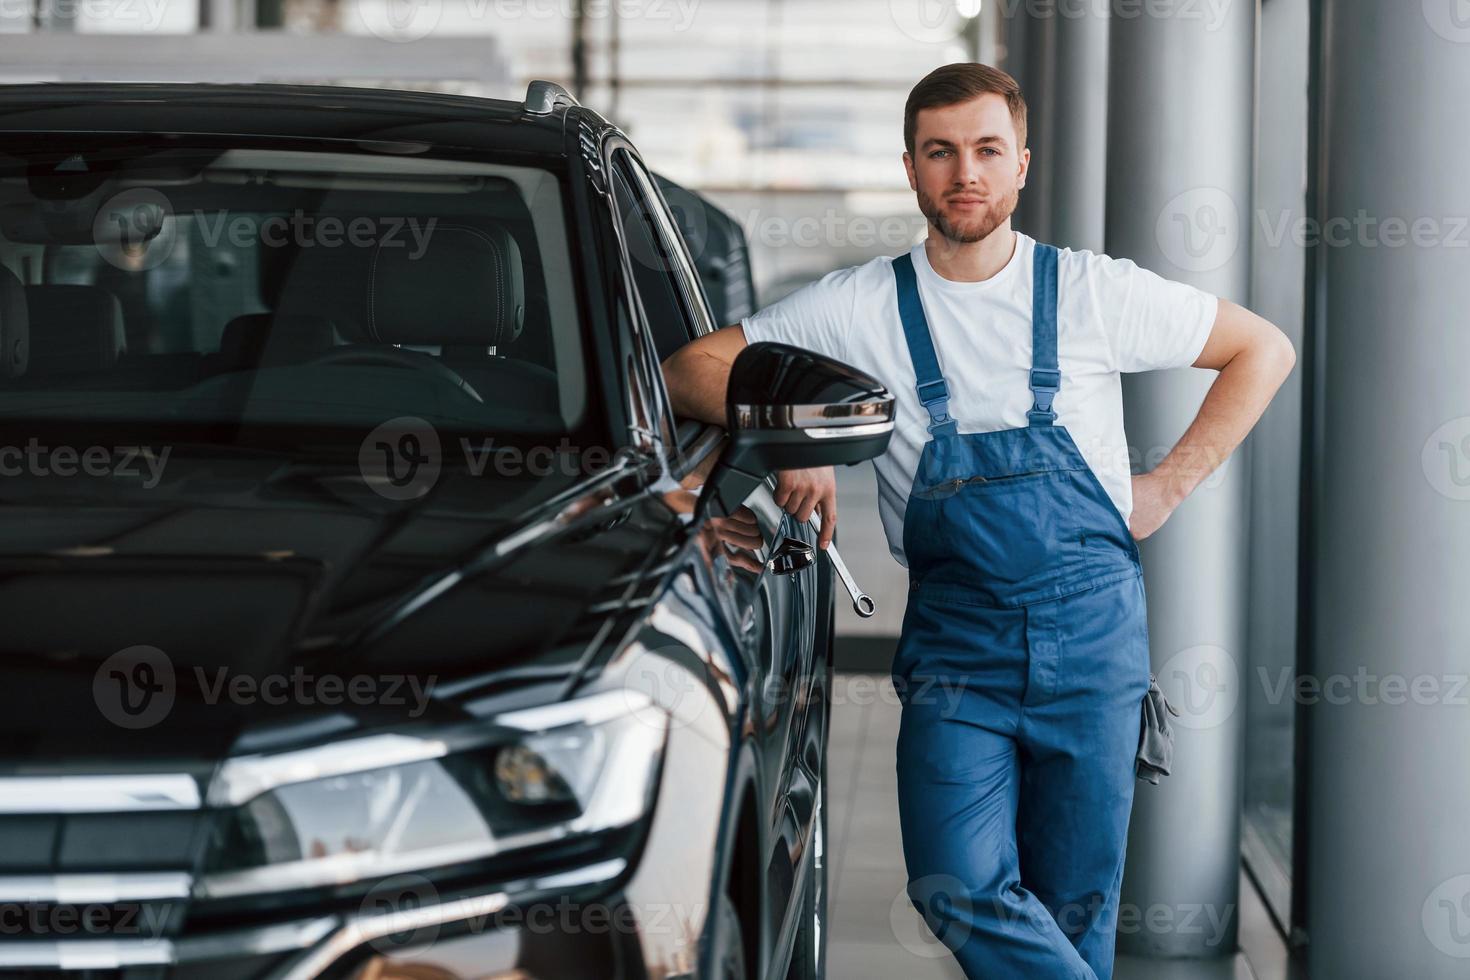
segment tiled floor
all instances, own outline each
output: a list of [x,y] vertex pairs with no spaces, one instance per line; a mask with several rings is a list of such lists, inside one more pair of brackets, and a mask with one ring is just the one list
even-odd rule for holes
[[[831,839],[828,976],[836,980],[966,980],[948,951],[923,926],[904,893],[906,880],[898,828],[893,750],[901,709],[885,675],[840,673],[835,679],[833,731],[829,751],[829,832]],[[1248,880],[1242,878],[1241,940],[1250,953],[1211,961],[1163,961],[1119,956],[1114,975],[1117,980],[1296,980],[1300,975],[1288,970],[1285,950]]]

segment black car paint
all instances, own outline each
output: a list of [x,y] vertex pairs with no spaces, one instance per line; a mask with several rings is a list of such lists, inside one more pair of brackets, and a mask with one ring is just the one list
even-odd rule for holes
[[[713,946],[714,900],[720,890],[754,880],[743,914],[760,976],[780,977],[791,954],[829,723],[831,576],[825,562],[786,578],[732,566],[706,530],[684,523],[694,495],[674,484],[718,449],[717,429],[676,423],[665,413],[655,366],[615,310],[627,293],[626,271],[616,265],[616,219],[596,169],[609,145],[637,152],[597,116],[580,108],[531,119],[516,104],[424,94],[275,86],[88,85],[0,87],[0,136],[47,132],[125,141],[137,134],[175,134],[181,139],[236,138],[374,152],[420,144],[435,156],[516,155],[566,167],[589,342],[619,473],[556,486],[503,484],[449,474],[428,503],[395,509],[350,484],[349,468],[324,461],[184,452],[168,480],[148,495],[54,496],[54,486],[6,480],[0,612],[8,619],[12,674],[0,710],[6,768],[13,772],[99,772],[163,766],[204,776],[248,733],[258,745],[272,728],[279,749],[303,710],[187,705],[147,732],[120,733],[101,721],[86,684],[96,657],[139,641],[186,651],[181,666],[230,664],[258,672],[297,662],[357,671],[413,666],[458,690],[429,709],[426,724],[463,716],[462,700],[492,698],[509,709],[609,687],[637,688],[639,666],[686,671],[719,719],[718,734],[692,725],[671,733],[669,751],[687,757],[704,782],[664,784],[645,828],[606,845],[632,862],[612,885],[575,893],[576,899],[639,906],[684,904],[688,916],[675,930],[627,936],[529,936],[528,961],[555,964],[556,976],[702,975]],[[237,617],[204,623],[178,601],[187,584],[214,595],[257,577],[276,590]],[[440,891],[499,882],[588,855],[574,848],[490,863],[471,881],[445,881]],[[767,541],[761,562],[784,534],[815,543],[813,532],[782,514],[763,488],[749,500]],[[37,832],[54,835],[49,871],[69,868],[65,842],[107,830],[97,821],[71,817]],[[434,959],[472,963],[483,934],[458,937],[447,927],[434,947]],[[242,913],[226,911],[177,919],[181,931],[235,924]],[[353,712],[360,731],[407,724],[387,710]],[[359,899],[350,889],[311,897],[323,909]],[[495,546],[536,525],[541,535],[500,553]],[[465,580],[425,602],[432,585],[457,571]],[[98,852],[80,848],[75,866],[97,871]],[[745,867],[732,867],[736,850],[753,846]],[[182,833],[196,847],[204,818]],[[627,436],[631,426],[657,438]],[[108,555],[87,550],[110,541]]]

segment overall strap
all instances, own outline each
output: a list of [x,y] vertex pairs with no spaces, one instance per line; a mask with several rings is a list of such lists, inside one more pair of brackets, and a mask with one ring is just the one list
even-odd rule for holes
[[1058,365],[1057,336],[1058,252],[1054,246],[1037,243],[1033,252],[1033,303],[1032,320],[1033,348],[1030,386],[1034,400],[1033,408],[1027,413],[1030,426],[1051,426],[1058,416],[1052,407],[1053,398],[1060,388],[1061,376]]
[[942,375],[919,294],[911,255],[906,253],[894,259],[893,267],[896,283],[898,307],[907,344],[916,374],[918,397],[931,418],[927,431],[935,435],[957,435],[957,424],[948,411],[949,391]]

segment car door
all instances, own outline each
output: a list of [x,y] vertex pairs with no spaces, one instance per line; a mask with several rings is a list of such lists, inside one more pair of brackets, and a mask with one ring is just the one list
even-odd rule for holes
[[[760,572],[732,567],[732,611],[752,672],[751,711],[758,753],[766,834],[767,935],[773,938],[789,920],[797,870],[813,817],[817,774],[800,763],[814,666],[818,586],[818,564],[781,575],[767,561],[787,537],[815,546],[815,536],[809,524],[797,522],[777,506],[772,495],[773,480],[752,492],[745,504],[756,517],[766,545],[758,555]],[[661,360],[691,338],[715,328],[699,278],[692,265],[687,244],[646,170],[629,151],[615,148],[609,162],[615,201],[634,282]]]

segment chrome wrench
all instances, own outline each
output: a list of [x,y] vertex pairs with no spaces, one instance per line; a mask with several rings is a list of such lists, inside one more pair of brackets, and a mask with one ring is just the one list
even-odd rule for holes
[[[871,618],[877,609],[873,599],[859,588],[833,542],[825,551],[851,598],[855,613],[863,618]],[[820,520],[814,514],[810,522],[820,535]]]

